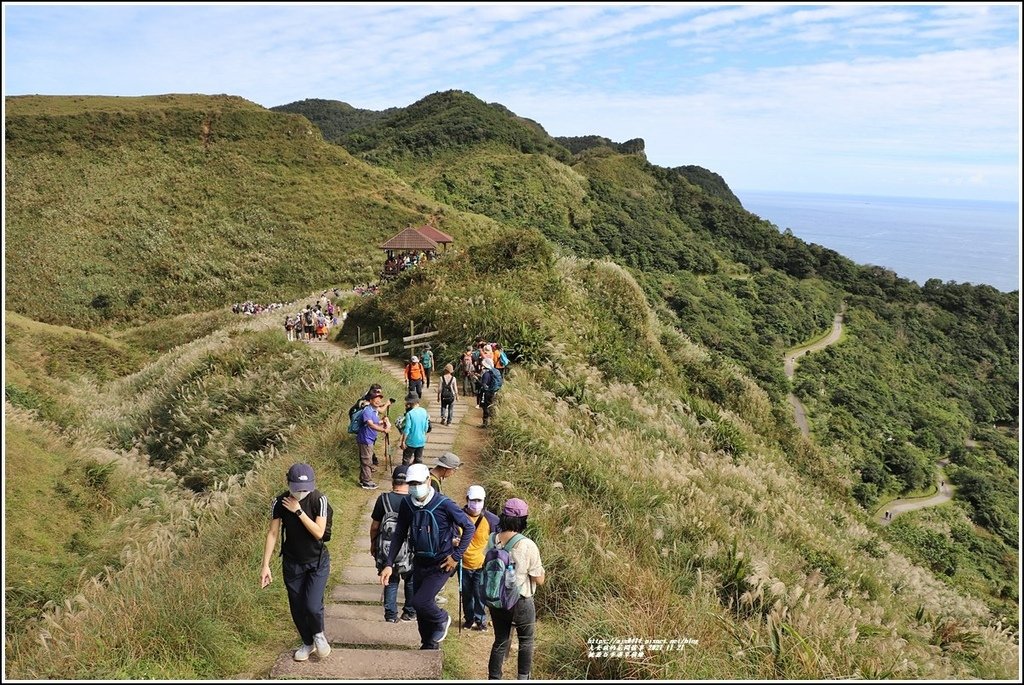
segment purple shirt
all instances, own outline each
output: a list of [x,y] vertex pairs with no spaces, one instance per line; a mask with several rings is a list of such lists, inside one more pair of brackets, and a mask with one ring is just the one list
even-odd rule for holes
[[375,409],[372,405],[368,405],[362,410],[361,417],[361,425],[357,435],[357,443],[365,445],[374,444],[377,438],[378,432],[369,426],[369,422],[380,424],[382,420]]

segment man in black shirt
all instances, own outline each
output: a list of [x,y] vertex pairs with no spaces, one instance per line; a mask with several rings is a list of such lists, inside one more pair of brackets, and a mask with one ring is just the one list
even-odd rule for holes
[[330,570],[330,556],[322,539],[327,524],[328,506],[327,497],[315,489],[314,471],[308,464],[298,463],[291,466],[287,473],[289,491],[274,498],[271,510],[271,521],[266,540],[260,579],[262,589],[272,582],[270,562],[279,536],[283,529],[284,534],[281,545],[282,573],[287,590],[292,618],[303,642],[292,657],[297,661],[305,661],[314,650],[322,660],[331,653],[331,646],[324,634],[324,594]]

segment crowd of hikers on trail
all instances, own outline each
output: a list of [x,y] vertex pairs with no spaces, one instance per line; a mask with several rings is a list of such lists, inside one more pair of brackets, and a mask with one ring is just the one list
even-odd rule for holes
[[[370,549],[383,590],[382,619],[388,623],[416,621],[422,650],[437,650],[448,635],[453,622],[441,593],[449,579],[458,575],[460,631],[495,632],[488,663],[488,678],[501,679],[514,627],[518,638],[517,678],[529,679],[532,668],[536,624],[535,591],[546,579],[538,545],[525,534],[529,510],[526,501],[512,497],[492,511],[486,508],[486,493],[482,485],[472,484],[460,503],[442,493],[443,484],[463,463],[452,451],[443,452],[431,468],[422,461],[432,416],[421,404],[426,390],[434,390],[440,425],[451,425],[457,398],[471,396],[482,411],[484,427],[492,418],[494,402],[510,363],[500,345],[479,339],[452,363],[444,364],[440,376],[431,376],[438,364],[429,343],[404,366],[407,389],[404,414],[392,424],[389,414],[395,398],[385,399],[381,384],[373,384],[349,411],[349,432],[355,435],[359,458],[359,485],[366,490],[379,489],[372,476],[381,464],[374,447],[382,434],[392,491],[379,494],[373,507],[369,531]],[[325,495],[317,489],[312,467],[297,462],[286,473],[288,489],[272,500],[259,586],[266,588],[272,581],[270,563],[279,539],[282,570],[291,616],[303,644],[292,653],[295,661],[305,661],[315,654],[321,661],[331,654],[331,641],[324,631],[324,596],[331,563],[326,543],[331,537],[333,510]],[[398,427],[402,462],[390,468],[390,431]],[[325,318],[331,313],[311,304],[301,313],[314,312]],[[400,610],[399,587],[404,586]]]
[[284,321],[284,327],[286,335],[288,341],[299,341],[310,342],[314,340],[326,340],[331,329],[336,327],[343,326],[348,315],[347,311],[342,310],[332,301],[323,296],[318,302],[306,305],[302,310],[294,315],[286,315]]
[[285,307],[283,303],[277,302],[265,305],[255,303],[251,301],[247,301],[242,303],[236,303],[231,306],[231,311],[236,314],[256,315],[265,312]]

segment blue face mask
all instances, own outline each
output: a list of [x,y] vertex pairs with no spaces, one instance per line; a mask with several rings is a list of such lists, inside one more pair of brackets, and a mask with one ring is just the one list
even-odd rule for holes
[[424,500],[429,493],[430,486],[426,483],[417,485],[413,485],[409,487],[409,491],[414,500]]

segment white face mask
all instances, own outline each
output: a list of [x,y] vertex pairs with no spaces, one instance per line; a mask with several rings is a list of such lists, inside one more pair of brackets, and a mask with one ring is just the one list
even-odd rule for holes
[[409,486],[409,492],[413,499],[419,501],[425,500],[429,494],[430,490],[430,485],[426,483]]
[[299,492],[291,490],[290,491],[291,496],[297,500],[301,501],[303,499],[309,494],[309,491],[305,491]]

